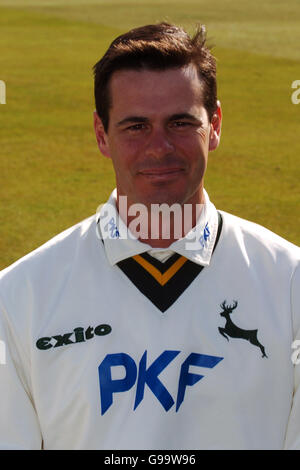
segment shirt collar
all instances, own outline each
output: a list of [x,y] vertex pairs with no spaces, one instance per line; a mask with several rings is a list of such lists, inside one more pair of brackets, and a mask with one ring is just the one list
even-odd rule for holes
[[[106,203],[99,206],[96,215],[96,229],[97,237],[103,240],[106,255],[110,264],[114,265],[127,258],[149,251],[154,249],[149,244],[141,242],[132,234],[120,216],[116,206],[117,191],[115,188]],[[215,206],[211,203],[207,193],[204,189],[204,204],[195,227],[184,237],[174,242],[167,248],[156,249],[157,251],[170,250],[183,256],[197,264],[205,266],[209,265],[211,258],[217,234],[218,226],[218,215]]]

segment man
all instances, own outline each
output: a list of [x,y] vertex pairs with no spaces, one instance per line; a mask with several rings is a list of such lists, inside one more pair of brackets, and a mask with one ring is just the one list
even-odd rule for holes
[[[209,151],[216,149],[220,140],[222,112],[217,96],[215,60],[205,45],[205,35],[203,27],[191,38],[180,28],[163,23],[135,29],[117,38],[94,68],[96,111],[94,115],[96,137],[101,153],[112,160],[116,177],[116,187],[107,203],[93,216],[66,231],[2,272],[0,285],[1,311],[0,337],[7,346],[5,366],[1,366],[0,448],[38,449],[60,449],[300,449],[299,367],[291,359],[293,342],[299,335],[299,249],[266,229],[216,209],[205,191],[203,182]],[[157,213],[157,205],[165,208]]]

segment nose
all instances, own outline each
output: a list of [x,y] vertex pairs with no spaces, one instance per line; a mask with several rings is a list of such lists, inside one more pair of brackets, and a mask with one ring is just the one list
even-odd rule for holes
[[170,137],[167,132],[164,128],[159,128],[155,129],[153,128],[148,138],[145,151],[146,156],[159,159],[159,158],[163,157],[168,154],[174,152],[174,146],[172,142]]

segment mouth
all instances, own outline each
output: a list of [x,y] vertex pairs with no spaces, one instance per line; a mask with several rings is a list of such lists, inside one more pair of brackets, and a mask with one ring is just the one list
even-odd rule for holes
[[149,179],[161,180],[168,179],[173,178],[171,177],[176,177],[184,172],[184,169],[179,167],[173,167],[169,168],[156,168],[144,170],[140,171],[138,174]]

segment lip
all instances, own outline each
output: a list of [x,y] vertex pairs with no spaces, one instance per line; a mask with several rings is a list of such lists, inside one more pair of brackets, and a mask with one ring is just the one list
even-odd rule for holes
[[175,176],[183,172],[183,168],[175,167],[171,168],[156,168],[144,170],[139,172],[140,175],[150,178],[155,178],[162,179],[168,177]]

